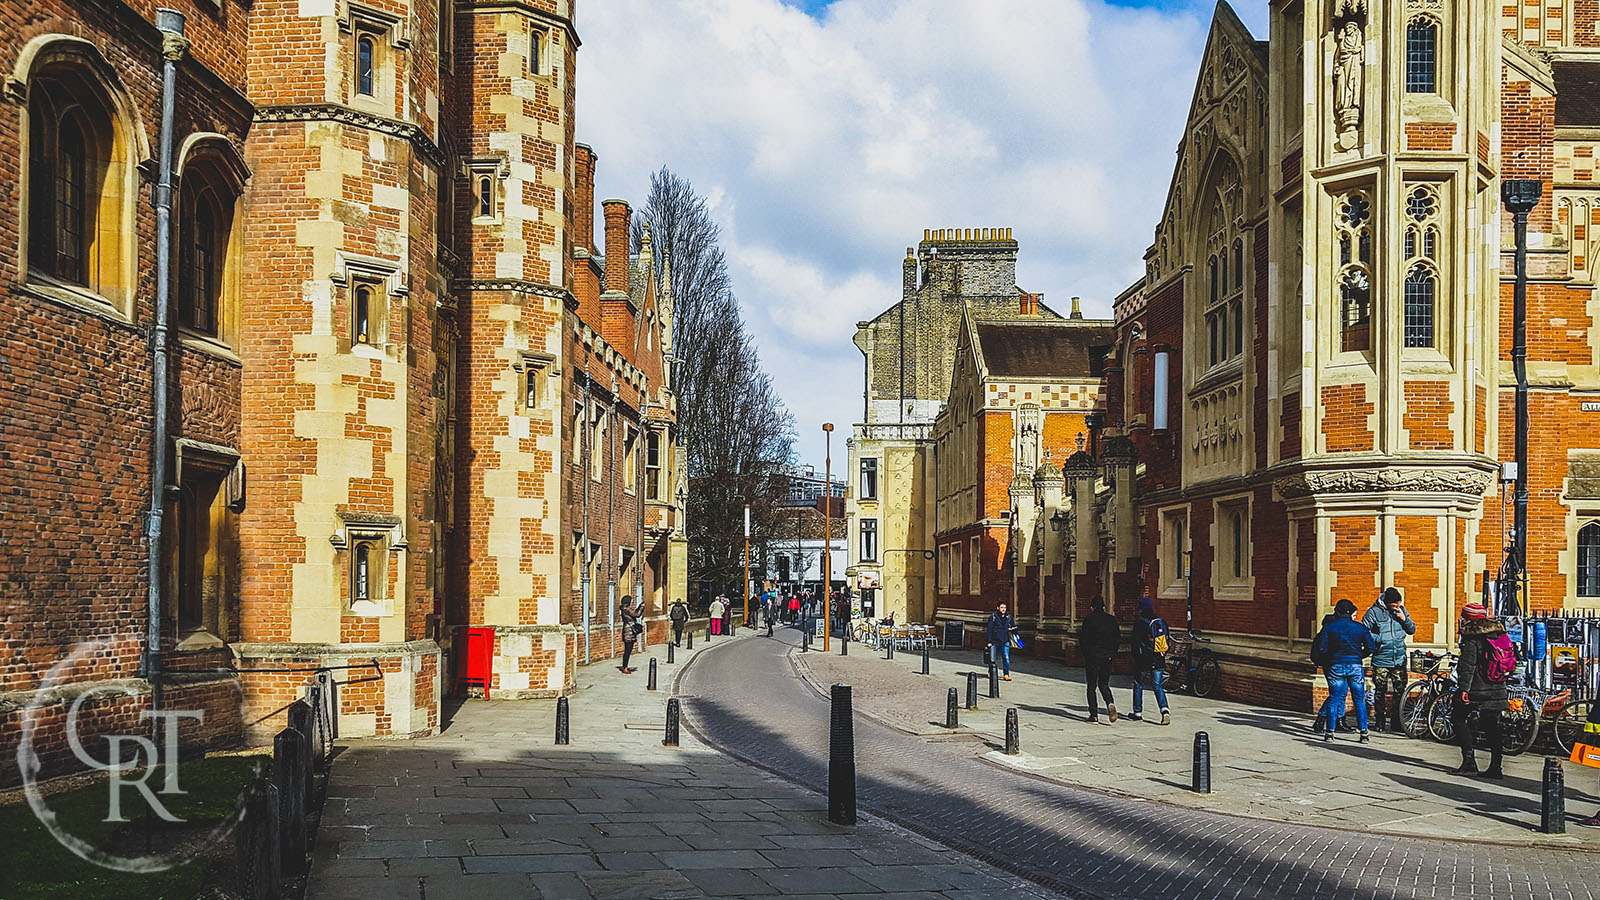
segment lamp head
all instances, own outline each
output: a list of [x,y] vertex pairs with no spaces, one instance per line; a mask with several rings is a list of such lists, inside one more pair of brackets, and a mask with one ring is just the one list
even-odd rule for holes
[[1511,179],[1502,182],[1501,198],[1507,209],[1514,214],[1525,214],[1534,208],[1542,195],[1543,185],[1541,181],[1528,179]]

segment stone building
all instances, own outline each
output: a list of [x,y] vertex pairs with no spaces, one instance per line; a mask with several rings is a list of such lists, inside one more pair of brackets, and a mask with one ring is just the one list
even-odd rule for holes
[[[1501,179],[1539,179],[1545,190],[1529,218],[1528,334],[1531,407],[1529,597],[1534,608],[1592,608],[1600,603],[1600,508],[1593,473],[1600,449],[1586,423],[1597,382],[1593,240],[1600,194],[1593,188],[1599,32],[1581,7],[1555,2],[1532,12],[1474,4],[1331,0],[1272,5],[1270,42],[1254,40],[1225,3],[1217,6],[1163,215],[1145,257],[1147,276],[1116,299],[1116,339],[1105,368],[1104,409],[1087,459],[1070,450],[1059,511],[1071,522],[1098,516],[1099,528],[1071,527],[1063,557],[1126,620],[1145,589],[1166,619],[1204,629],[1220,656],[1224,690],[1239,696],[1303,708],[1322,688],[1306,657],[1317,624],[1341,597],[1365,607],[1388,585],[1404,592],[1422,645],[1450,646],[1460,605],[1480,599],[1505,558],[1496,473],[1512,455],[1511,218],[1501,207]],[[1053,471],[1045,472],[1034,495],[1040,515],[1011,539],[1047,542]],[[1084,615],[1089,590],[1072,595]]]
[[[593,156],[575,142],[575,29],[571,0],[534,0],[512,6],[269,0],[175,0],[188,40],[161,37],[153,4],[104,5],[52,0],[0,3],[7,82],[0,138],[0,224],[11,272],[2,311],[9,378],[0,401],[0,522],[7,535],[0,571],[7,625],[0,675],[0,749],[9,754],[28,709],[47,769],[67,760],[59,726],[72,696],[94,686],[128,686],[134,696],[89,703],[79,730],[134,732],[150,686],[140,660],[148,616],[141,513],[150,498],[156,235],[150,188],[157,173],[162,53],[177,60],[168,467],[161,565],[161,670],[193,669],[167,687],[165,706],[206,710],[205,724],[184,723],[186,742],[215,742],[280,728],[283,709],[317,667],[359,666],[341,697],[343,734],[418,735],[436,731],[458,625],[495,626],[493,692],[547,695],[572,688],[576,661],[610,655],[610,635],[586,649],[573,534],[595,534],[571,503],[574,430],[590,435],[597,407],[618,439],[616,452],[585,455],[590,490],[630,497],[596,558],[620,590],[640,593],[658,614],[666,594],[682,592],[682,530],[669,369],[671,299],[657,289],[652,251],[628,254],[625,204],[606,204],[623,229],[601,259],[591,235]],[[64,690],[46,680],[57,661],[96,639]]]
[[915,251],[908,247],[903,264],[903,299],[870,321],[858,323],[854,342],[864,355],[863,421],[855,425],[848,446],[848,471],[854,482],[846,504],[850,540],[848,577],[852,587],[879,618],[893,612],[899,621],[928,621],[936,606],[933,510],[937,496],[931,451],[933,421],[949,393],[959,325],[967,311],[995,320],[1025,316],[1047,319],[1061,318],[1042,303],[1042,296],[1021,291],[1014,282],[1018,245],[1007,228],[928,229]]

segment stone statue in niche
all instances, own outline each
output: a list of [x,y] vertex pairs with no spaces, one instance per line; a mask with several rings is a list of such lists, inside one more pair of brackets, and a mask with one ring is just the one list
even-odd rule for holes
[[1352,150],[1358,142],[1363,87],[1364,37],[1361,24],[1352,17],[1339,26],[1333,64],[1335,121],[1337,138],[1336,145],[1339,150]]

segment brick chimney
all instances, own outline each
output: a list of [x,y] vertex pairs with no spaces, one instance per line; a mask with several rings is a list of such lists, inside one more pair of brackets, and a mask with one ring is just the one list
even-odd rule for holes
[[628,265],[629,259],[629,233],[632,210],[626,201],[613,199],[603,201],[603,209],[605,225],[605,269],[603,287],[605,293],[619,291],[626,294],[629,287]]
[[574,207],[572,219],[572,238],[574,245],[593,253],[595,249],[593,225],[595,155],[589,146],[580,143],[574,145]]

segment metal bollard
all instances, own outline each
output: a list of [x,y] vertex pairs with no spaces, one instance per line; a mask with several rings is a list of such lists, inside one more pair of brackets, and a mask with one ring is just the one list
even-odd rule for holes
[[848,656],[849,633],[847,628],[841,637],[841,645],[840,656]]
[[1211,774],[1209,737],[1205,731],[1195,733],[1193,748],[1192,781],[1192,791],[1199,793],[1211,793]]
[[304,757],[308,751],[306,738],[294,728],[285,728],[275,736],[274,744],[275,782],[278,786],[280,834],[279,841],[284,872],[297,875],[305,867],[307,846],[306,817],[306,792],[301,782],[307,777]]
[[708,644],[710,643],[713,635],[712,626],[708,620],[706,636],[706,640]]
[[685,646],[686,650],[692,650],[693,646],[693,630],[688,628],[685,632]]
[[802,638],[801,647],[803,653],[809,651],[811,638],[810,632],[806,630],[802,630]]
[[1565,834],[1564,774],[1559,760],[1553,757],[1546,757],[1542,782],[1541,822],[1540,831],[1547,834]]
[[680,706],[678,698],[669,698],[667,704],[665,733],[663,745],[669,747],[679,747],[680,715]]
[[569,745],[569,703],[566,695],[557,698],[555,745]]
[[958,690],[954,687],[948,689],[945,727],[949,728],[958,728]]
[[1005,751],[1006,755],[1018,755],[1020,751],[1020,745],[1018,718],[1018,710],[1014,708],[1008,708],[1006,716]]
[[667,663],[672,665],[675,661],[675,656],[674,652],[675,644],[671,642],[667,642]]
[[1000,697],[1000,692],[998,670],[995,664],[991,662],[988,668],[988,697],[992,699]]
[[977,685],[978,677],[978,673],[974,672],[967,672],[966,698],[966,708],[970,710],[974,710],[978,708],[978,689]]
[[920,674],[925,675],[930,675],[930,660],[928,647],[925,643],[922,648],[921,659],[921,667]]
[[657,660],[652,657],[649,661],[647,687],[648,692],[657,690],[657,681],[658,667]]
[[894,659],[894,641],[892,635],[886,643],[886,654],[885,659]]
[[851,685],[840,683],[831,687],[830,754],[828,778],[829,820],[837,824],[852,825],[856,823],[856,775]]

